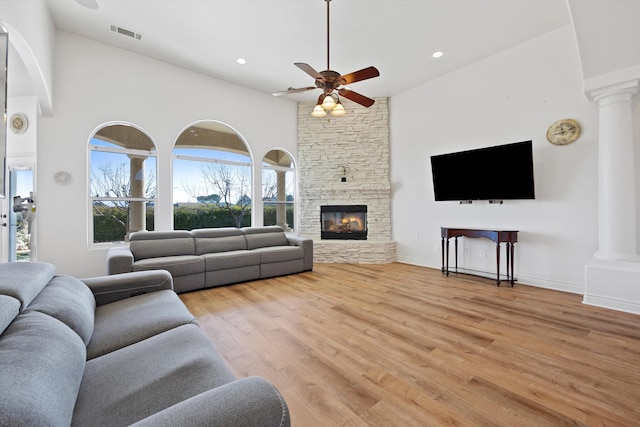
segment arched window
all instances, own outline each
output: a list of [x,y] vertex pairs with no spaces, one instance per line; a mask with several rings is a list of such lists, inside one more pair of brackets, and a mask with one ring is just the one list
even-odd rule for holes
[[295,170],[291,156],[282,150],[275,149],[268,152],[263,159],[262,164],[262,189],[263,211],[263,225],[278,225],[289,231],[294,230],[295,195]]
[[196,228],[240,226],[251,226],[252,189],[251,156],[245,142],[231,127],[216,121],[201,121],[190,126],[181,133],[176,141],[173,153],[173,183],[174,229],[192,230]]
[[93,243],[115,242],[127,240],[129,233],[136,231],[154,229],[154,205],[156,198],[156,174],[157,166],[155,145],[150,137],[140,129],[130,124],[114,124],[102,127],[92,135],[89,142],[90,154],[90,194],[92,217],[91,226]]

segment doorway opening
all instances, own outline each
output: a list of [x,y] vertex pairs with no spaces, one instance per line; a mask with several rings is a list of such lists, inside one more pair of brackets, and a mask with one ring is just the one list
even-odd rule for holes
[[8,201],[10,206],[8,214],[8,262],[22,262],[35,261],[35,252],[33,246],[35,231],[35,215],[36,207],[34,197],[34,177],[33,168],[29,166],[9,166],[9,188]]

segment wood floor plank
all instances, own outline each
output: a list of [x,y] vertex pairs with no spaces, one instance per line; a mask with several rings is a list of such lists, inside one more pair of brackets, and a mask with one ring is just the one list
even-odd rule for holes
[[570,425],[597,426],[640,426],[640,316],[584,305],[579,295],[522,285],[496,287],[494,281],[459,275],[445,276],[438,270],[399,263],[380,265],[344,264],[317,264],[311,272],[180,294],[184,301],[234,373],[239,376],[261,375],[275,383],[289,405],[294,426],[547,426]]

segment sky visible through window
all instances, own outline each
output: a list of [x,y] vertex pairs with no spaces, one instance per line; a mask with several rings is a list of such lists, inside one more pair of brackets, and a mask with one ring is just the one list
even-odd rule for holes
[[[91,182],[90,191],[92,197],[113,197],[115,194],[104,194],[107,189],[97,184],[93,176],[103,173],[105,167],[109,168],[113,171],[121,169],[123,173],[119,180],[128,185],[130,171],[128,155],[124,151],[120,152],[90,150],[91,173],[90,182]],[[145,161],[144,167],[145,177],[145,182],[149,183],[153,180],[153,187],[156,186],[155,178],[157,174],[155,150],[153,150]],[[93,137],[90,144],[93,146],[114,148],[118,151],[122,149],[116,145]],[[155,194],[148,194],[144,197],[151,197]],[[120,193],[119,197],[124,196]]]
[[15,177],[16,191],[14,195],[22,197],[24,199],[29,198],[33,189],[33,170],[15,170]]
[[[205,161],[190,160],[174,158],[172,163],[173,173],[173,187],[172,191],[173,203],[197,203],[197,196],[205,196],[217,193],[216,189],[205,178],[207,167],[228,162],[236,162],[248,164],[245,167],[228,163],[227,167],[237,170],[246,169],[250,179],[251,170],[249,166],[251,159],[248,155],[220,150],[185,148],[177,148],[173,150],[174,156],[188,156],[192,158],[215,160],[220,163],[212,163]],[[127,156],[124,154],[94,150],[91,153],[91,170],[96,171],[110,163],[113,169],[125,164],[125,170],[128,174]],[[113,144],[93,137],[90,144],[100,147],[120,148]],[[293,174],[286,173],[286,195],[293,194]],[[147,176],[151,173],[150,169],[155,169],[155,157],[150,157],[145,164],[145,172]],[[236,202],[240,195],[233,194],[232,201]],[[275,181],[275,171],[268,171],[267,175],[272,175]],[[162,175],[164,171],[158,171],[158,175]],[[263,174],[263,180],[267,177]],[[156,182],[158,182],[158,176],[156,176]]]
[[[203,159],[216,160],[221,163],[212,163],[205,161],[178,159],[174,158],[173,165],[173,203],[197,203],[197,196],[205,196],[219,193],[211,183],[207,181],[206,177],[208,168],[227,162],[234,162],[245,163],[247,166],[240,166],[232,164],[224,165],[236,173],[243,173],[248,174],[249,183],[251,180],[250,157],[247,155],[220,150],[206,149],[182,148],[177,148],[173,150],[174,156],[186,156]],[[240,198],[241,194],[232,194],[232,201],[234,203]],[[251,197],[251,193],[247,196]]]

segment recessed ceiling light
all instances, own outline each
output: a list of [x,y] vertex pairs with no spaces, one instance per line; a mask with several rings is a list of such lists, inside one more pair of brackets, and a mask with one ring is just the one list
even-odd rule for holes
[[439,51],[435,51],[432,55],[433,58],[439,58],[443,56],[444,55],[444,51],[438,50]]
[[236,59],[236,63],[241,65],[245,65],[247,62],[247,60],[245,58],[239,57]]

